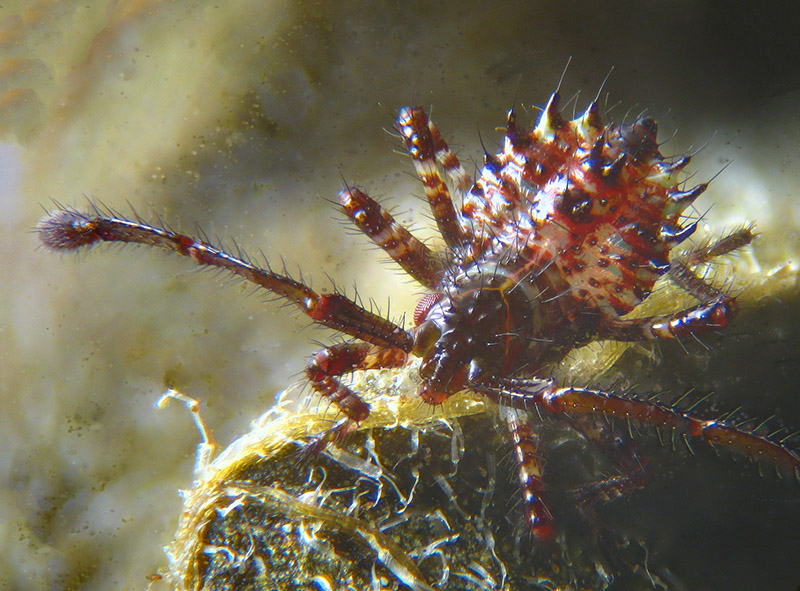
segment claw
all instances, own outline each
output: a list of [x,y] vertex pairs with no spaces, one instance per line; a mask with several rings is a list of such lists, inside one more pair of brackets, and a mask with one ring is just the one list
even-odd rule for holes
[[338,445],[345,440],[347,436],[356,431],[358,426],[355,422],[345,417],[339,420],[334,426],[311,438],[306,445],[301,445],[298,464],[309,463],[315,461],[325,450],[329,445]]

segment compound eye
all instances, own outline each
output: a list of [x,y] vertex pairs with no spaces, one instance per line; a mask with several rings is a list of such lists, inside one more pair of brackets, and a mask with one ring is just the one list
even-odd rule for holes
[[416,306],[413,317],[415,326],[419,326],[425,319],[429,311],[444,295],[442,292],[434,292],[428,294],[422,298]]

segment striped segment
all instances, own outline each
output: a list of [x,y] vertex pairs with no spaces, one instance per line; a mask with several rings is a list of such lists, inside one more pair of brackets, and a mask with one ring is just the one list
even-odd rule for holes
[[329,400],[349,419],[357,423],[366,419],[370,412],[370,407],[359,395],[339,380],[340,376],[361,370],[402,367],[407,360],[407,354],[396,348],[379,347],[368,343],[340,343],[320,350],[312,356],[306,368],[306,375],[312,387],[316,392]]
[[539,543],[546,543],[554,537],[553,515],[545,497],[545,486],[543,476],[544,463],[539,438],[533,431],[527,418],[523,413],[514,408],[507,406],[500,406],[500,411],[512,439],[518,466],[519,481],[526,513],[526,524],[535,540]]
[[448,146],[435,124],[429,118],[428,123],[428,128],[432,139],[435,158],[437,162],[445,171],[448,178],[456,189],[458,189],[462,194],[467,192],[473,186],[473,180],[463,167],[458,159]]
[[[458,183],[466,183],[460,164],[441,137],[434,126],[433,130],[438,137],[438,145],[434,138],[427,115],[420,107],[404,107],[398,112],[397,127],[403,138],[405,147],[412,158],[416,171],[422,182],[433,216],[446,243],[452,249],[456,249],[465,244],[467,237],[453,204],[450,193],[438,170],[437,161],[437,153],[442,159],[444,168],[454,174]],[[457,172],[461,169],[462,173]]]
[[384,251],[420,284],[430,289],[435,289],[439,286],[442,275],[442,264],[433,251],[426,246],[401,225],[373,199],[357,188],[349,187],[340,192],[339,199],[345,213],[362,232]]

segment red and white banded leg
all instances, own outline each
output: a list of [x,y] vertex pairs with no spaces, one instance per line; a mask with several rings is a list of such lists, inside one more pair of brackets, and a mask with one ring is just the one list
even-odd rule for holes
[[313,442],[307,451],[308,456],[318,455],[328,443],[338,443],[370,415],[370,406],[353,390],[341,382],[341,377],[358,370],[393,368],[403,367],[408,358],[408,354],[399,348],[377,346],[366,343],[339,343],[320,350],[311,356],[305,371],[306,375],[313,390],[335,405],[344,418]]
[[545,485],[543,476],[544,462],[544,450],[540,443],[540,437],[533,431],[526,413],[509,406],[499,406],[500,413],[512,438],[517,463],[520,487],[524,504],[526,526],[537,543],[545,543],[552,540],[554,533],[553,516],[545,495]]
[[348,187],[340,192],[339,199],[345,213],[362,232],[384,251],[420,284],[430,289],[438,289],[443,273],[443,264],[434,252],[402,226],[376,201],[355,187]]
[[[450,153],[435,127],[433,128],[437,138],[435,141],[427,115],[421,107],[405,107],[400,110],[397,120],[397,127],[404,140],[405,147],[412,159],[418,175],[422,181],[431,210],[440,232],[450,249],[456,249],[467,242],[467,234],[462,226],[448,189],[438,170],[437,155],[452,166],[452,160],[456,158]],[[460,163],[452,170],[457,171],[460,167]],[[455,176],[460,176],[459,172],[454,172]],[[467,181],[459,180],[461,184]]]

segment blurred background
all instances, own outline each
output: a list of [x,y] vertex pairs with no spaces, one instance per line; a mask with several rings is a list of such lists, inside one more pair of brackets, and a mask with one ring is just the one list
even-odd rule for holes
[[[495,2],[490,9],[480,2],[162,2],[142,0],[91,2],[4,2],[0,9],[0,428],[0,587],[11,589],[139,589],[166,563],[161,547],[170,541],[182,506],[177,489],[190,487],[197,433],[184,407],[157,410],[153,404],[168,385],[203,401],[203,413],[223,446],[248,429],[251,420],[271,405],[276,392],[297,381],[307,356],[333,335],[225,276],[196,270],[186,259],[140,248],[101,248],[89,254],[56,256],[38,247],[32,228],[54,201],[82,208],[91,200],[195,233],[195,227],[245,250],[327,289],[332,279],[398,314],[411,311],[420,291],[347,227],[331,202],[345,182],[357,184],[387,204],[401,222],[433,236],[412,166],[388,131],[400,105],[423,104],[471,171],[481,159],[480,137],[491,152],[515,96],[523,121],[532,122],[572,58],[561,86],[567,113],[585,107],[613,68],[600,96],[608,121],[647,113],[659,120],[664,154],[701,150],[691,168],[701,183],[732,162],[697,204],[711,234],[754,220],[762,236],[748,257],[748,270],[763,275],[783,266],[786,279],[775,293],[746,310],[740,323],[708,353],[698,346],[657,352],[673,365],[642,360],[640,385],[657,378],[678,391],[697,385],[718,392],[709,411],[719,413],[742,404],[753,418],[776,414],[775,426],[800,427],[797,382],[800,357],[796,278],[791,266],[800,253],[800,38],[795,30],[800,12],[792,3],[677,2]],[[791,591],[800,583],[800,496],[798,487],[754,475],[754,468],[721,460],[672,477],[647,498],[648,542],[675,576],[676,589],[771,589]]]

